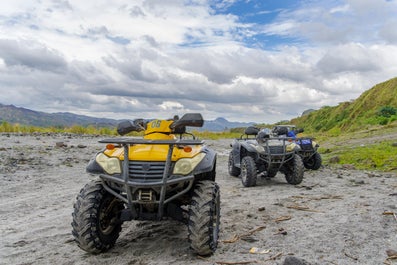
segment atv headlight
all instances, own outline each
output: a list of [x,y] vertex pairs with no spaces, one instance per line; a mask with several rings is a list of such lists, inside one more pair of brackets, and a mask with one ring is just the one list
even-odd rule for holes
[[99,153],[96,157],[96,162],[103,168],[106,173],[110,174],[121,173],[120,159],[113,157],[109,157],[102,153]]
[[297,152],[301,150],[300,146],[294,143],[292,143],[286,146],[286,150],[287,152],[291,152],[293,151]]
[[180,159],[176,162],[174,167],[173,174],[183,175],[187,175],[192,172],[197,165],[202,161],[205,156],[205,153],[199,153],[199,154],[192,158],[184,158]]

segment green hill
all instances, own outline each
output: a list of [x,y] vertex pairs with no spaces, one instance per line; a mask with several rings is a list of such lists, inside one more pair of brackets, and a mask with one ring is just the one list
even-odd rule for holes
[[360,130],[376,125],[386,125],[397,120],[397,77],[376,85],[372,88],[364,92],[360,97],[353,101],[349,102],[343,102],[334,107],[326,106],[318,110],[291,120],[291,123],[303,128],[308,132],[323,132],[327,131],[332,132],[339,132],[344,131],[346,132]]

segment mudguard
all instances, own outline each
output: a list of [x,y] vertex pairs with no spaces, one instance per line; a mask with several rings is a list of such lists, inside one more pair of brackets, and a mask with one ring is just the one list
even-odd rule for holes
[[253,141],[257,142],[254,140],[244,140],[240,141],[235,139],[231,145],[232,149],[233,158],[234,162],[234,166],[239,168],[242,166],[240,165],[241,159],[241,155],[243,150],[244,150],[248,153],[257,153],[256,149],[251,145],[252,141]]
[[210,172],[214,169],[216,161],[216,153],[214,150],[210,149],[206,146],[201,150],[206,154],[206,155],[203,160],[199,163],[193,171],[192,174],[196,175],[199,174],[203,173]]
[[86,167],[86,172],[94,174],[103,174],[105,173],[102,167],[97,163],[95,159],[96,155],[91,159]]

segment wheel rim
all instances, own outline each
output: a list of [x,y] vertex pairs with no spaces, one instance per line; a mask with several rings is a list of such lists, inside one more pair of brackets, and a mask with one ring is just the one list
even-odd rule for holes
[[111,234],[114,229],[115,229],[117,220],[118,203],[117,199],[107,198],[103,201],[99,214],[99,228],[101,232],[103,235],[107,235]]

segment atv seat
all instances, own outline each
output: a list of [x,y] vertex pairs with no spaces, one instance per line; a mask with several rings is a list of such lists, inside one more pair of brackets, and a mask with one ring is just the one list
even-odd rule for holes
[[279,136],[287,136],[288,132],[288,128],[281,126],[276,126],[274,130],[273,129],[274,133],[275,133]]
[[248,135],[257,135],[260,130],[259,128],[252,126],[250,126],[245,129],[245,134]]

